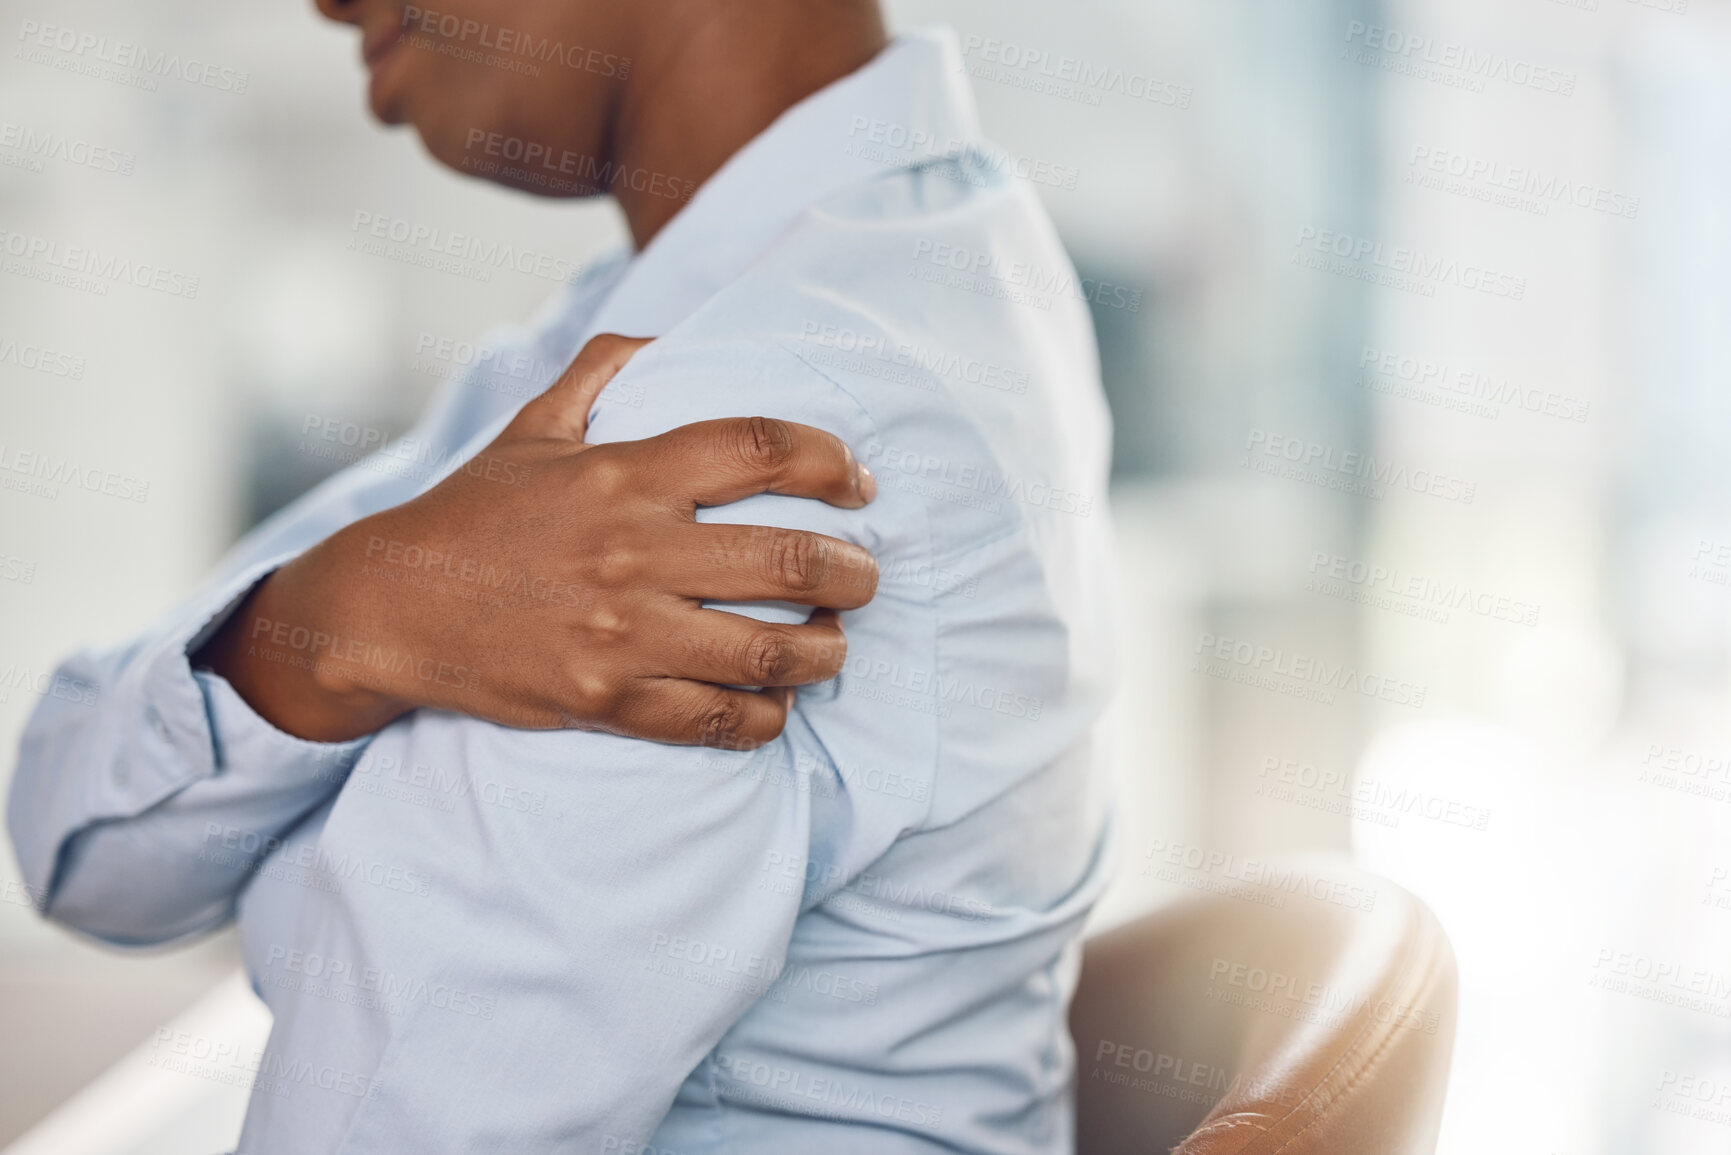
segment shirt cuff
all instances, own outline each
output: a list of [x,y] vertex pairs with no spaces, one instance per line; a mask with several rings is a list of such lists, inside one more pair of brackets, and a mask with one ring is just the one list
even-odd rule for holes
[[209,670],[192,672],[202,695],[211,739],[215,773],[268,779],[277,785],[317,781],[340,785],[370,741],[373,735],[335,743],[312,741],[285,733],[261,717],[225,678]]
[[177,629],[164,649],[154,657],[144,685],[146,728],[162,741],[194,757],[197,776],[232,775],[275,785],[297,785],[317,778],[340,783],[370,740],[370,735],[338,743],[317,742],[288,734],[261,717],[224,676],[207,669],[192,671],[190,660],[257,585],[297,555],[298,550],[260,563],[242,572]]
[[226,621],[258,584],[298,554],[298,550],[248,567],[192,608],[137,663],[136,681],[125,687],[119,706],[117,755],[99,800],[113,817],[138,813],[201,779],[225,774],[276,785],[297,784],[323,774],[346,774],[368,739],[339,743],[311,742],[282,732],[258,715],[225,678],[209,670],[193,671],[190,658]]

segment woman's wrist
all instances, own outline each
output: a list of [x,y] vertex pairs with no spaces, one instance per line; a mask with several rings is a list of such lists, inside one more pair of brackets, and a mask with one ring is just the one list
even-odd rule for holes
[[342,589],[340,577],[351,568],[342,563],[343,548],[352,535],[341,532],[262,580],[193,658],[194,663],[224,677],[261,718],[286,733],[311,741],[338,742],[374,733],[414,707],[385,692],[380,678],[369,678],[366,654],[378,651],[379,640],[360,636],[339,620],[338,611],[355,603]]

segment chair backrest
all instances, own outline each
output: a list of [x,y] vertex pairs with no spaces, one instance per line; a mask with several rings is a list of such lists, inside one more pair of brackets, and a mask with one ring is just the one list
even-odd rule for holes
[[1211,890],[1089,941],[1070,1021],[1078,1057],[1078,1155],[1167,1152],[1194,1155],[1431,1155],[1435,1147],[1454,1033],[1457,979],[1452,951],[1437,920],[1420,901],[1396,885],[1329,857],[1274,863],[1238,860],[1231,879],[1198,873]]

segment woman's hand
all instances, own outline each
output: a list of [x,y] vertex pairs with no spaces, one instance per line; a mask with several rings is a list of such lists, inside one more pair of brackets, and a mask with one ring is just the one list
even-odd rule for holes
[[[646,341],[605,335],[590,341],[552,389],[528,404],[488,448],[422,496],[346,527],[263,581],[194,659],[226,679],[272,725],[307,739],[335,741],[372,733],[415,707],[435,707],[522,728],[580,727],[682,744],[751,748],[780,734],[794,686],[828,679],[840,671],[847,647],[835,611],[863,606],[875,593],[878,567],[865,549],[822,535],[762,527],[697,524],[694,509],[768,492],[820,499],[842,508],[859,508],[875,497],[875,482],[840,440],[810,427],[761,418],[703,422],[642,441],[593,446],[584,443],[590,406],[610,379]],[[795,602],[820,607],[805,626],[774,625],[700,608],[703,600]],[[727,687],[766,686],[761,694]]]

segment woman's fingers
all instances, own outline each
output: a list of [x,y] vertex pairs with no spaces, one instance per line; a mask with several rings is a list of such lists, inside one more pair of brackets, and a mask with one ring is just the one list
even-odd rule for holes
[[756,749],[781,735],[794,692],[785,688],[754,692],[671,678],[652,678],[639,680],[628,701],[621,706],[612,727],[636,737],[678,745],[696,745],[735,750]]

